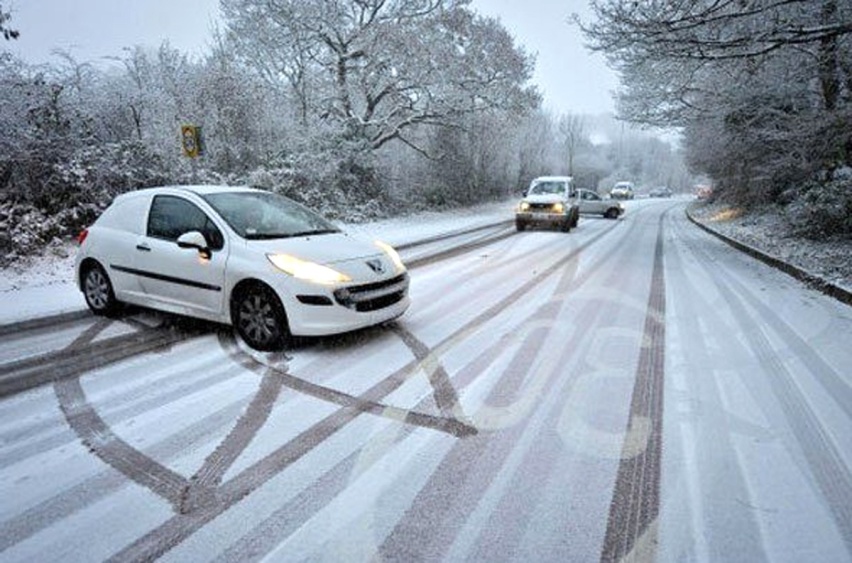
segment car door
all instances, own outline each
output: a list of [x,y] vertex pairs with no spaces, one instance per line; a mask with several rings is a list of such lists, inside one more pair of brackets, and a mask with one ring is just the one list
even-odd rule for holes
[[[223,312],[225,275],[228,255],[228,250],[222,231],[208,215],[194,203],[180,196],[163,194],[154,196],[150,206],[145,234],[138,239],[135,250],[135,269],[144,293],[152,306],[179,313],[196,314],[207,317],[219,315]],[[181,248],[177,243],[177,238],[189,231],[199,231],[204,235],[210,248],[206,254],[194,248]]]
[[605,211],[604,206],[604,202],[601,197],[597,194],[588,190],[579,190],[580,194],[579,200],[580,210],[583,213],[602,213]]

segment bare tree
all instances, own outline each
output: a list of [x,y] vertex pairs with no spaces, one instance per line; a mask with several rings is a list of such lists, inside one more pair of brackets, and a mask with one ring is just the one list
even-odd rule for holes
[[604,52],[623,78],[618,104],[622,118],[654,125],[678,125],[685,128],[687,153],[692,164],[712,173],[720,186],[744,201],[774,200],[788,187],[852,163],[852,133],[836,124],[850,121],[852,86],[849,42],[852,35],[852,6],[847,0],[663,0],[652,2],[636,2],[625,0],[594,0],[591,5],[598,20],[582,27],[593,49]]
[[2,3],[0,3],[0,31],[3,35],[5,40],[10,40],[19,38],[19,31],[12,29],[8,27],[8,23],[11,18],[11,13],[3,11]]
[[575,172],[574,164],[578,149],[585,140],[585,121],[583,117],[579,115],[569,113],[560,117],[558,124],[558,130],[561,137],[568,163],[568,174],[573,176]]
[[301,103],[303,122],[312,111],[317,118],[338,124],[349,138],[364,139],[374,150],[395,139],[418,148],[405,132],[422,125],[457,126],[466,114],[497,108],[519,112],[538,103],[537,93],[525,86],[532,69],[532,59],[516,46],[507,31],[494,20],[479,17],[466,8],[468,0],[223,0],[222,5],[230,34],[249,63],[270,80],[285,79]]

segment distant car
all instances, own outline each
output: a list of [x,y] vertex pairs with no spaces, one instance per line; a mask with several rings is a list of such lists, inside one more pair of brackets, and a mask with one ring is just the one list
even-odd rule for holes
[[291,335],[322,335],[345,332],[388,321],[402,315],[409,305],[407,270],[396,251],[382,242],[361,240],[341,232],[336,226],[298,203],[268,191],[237,187],[183,186],[146,189],[118,196],[93,225],[81,233],[76,265],[76,279],[90,309],[96,314],[112,314],[123,302],[232,325],[249,346],[261,350],[281,349]]
[[579,210],[581,214],[599,214],[609,219],[616,219],[625,212],[624,206],[617,200],[603,198],[595,192],[585,189],[578,189],[578,198]]
[[539,225],[558,228],[564,232],[568,232],[578,224],[579,218],[579,207],[572,178],[567,176],[547,176],[534,179],[516,210],[515,217],[517,231],[524,231],[528,226]]
[[673,192],[668,187],[663,186],[652,189],[649,193],[649,196],[653,198],[668,198],[672,196]]
[[627,182],[623,181],[621,182],[617,182],[610,192],[610,196],[614,199],[634,199],[634,188],[632,182]]

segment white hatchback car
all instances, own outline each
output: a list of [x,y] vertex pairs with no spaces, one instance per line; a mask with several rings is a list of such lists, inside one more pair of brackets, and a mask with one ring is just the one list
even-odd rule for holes
[[284,347],[290,335],[323,335],[341,333],[389,321],[403,314],[409,305],[407,270],[396,251],[385,243],[362,240],[344,233],[319,215],[285,197],[270,192],[247,188],[212,186],[179,186],[143,189],[118,196],[92,226],[82,232],[76,264],[77,282],[91,310],[97,314],[112,314],[122,302],[232,325],[249,345],[262,351]]

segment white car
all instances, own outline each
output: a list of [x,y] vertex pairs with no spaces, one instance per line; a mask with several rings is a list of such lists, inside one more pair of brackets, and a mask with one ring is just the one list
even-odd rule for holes
[[615,184],[610,193],[610,196],[615,199],[634,199],[634,187],[632,182],[626,181],[620,181]]
[[523,231],[529,226],[536,225],[555,226],[566,232],[577,226],[579,219],[579,210],[572,178],[567,176],[544,176],[533,180],[516,210],[515,217],[517,231]]
[[247,188],[212,186],[177,186],[146,189],[119,195],[90,228],[82,231],[76,263],[77,282],[90,309],[97,314],[111,314],[127,303],[232,325],[249,346],[261,350],[281,349],[292,335],[324,335],[345,332],[389,321],[403,314],[409,305],[407,270],[396,251],[385,243],[361,240],[343,232],[323,218],[288,198],[266,191]]
[[581,214],[599,214],[608,219],[616,219],[625,212],[624,206],[619,201],[608,198],[603,198],[598,194],[590,190],[582,189],[578,189],[578,195],[579,209]]

